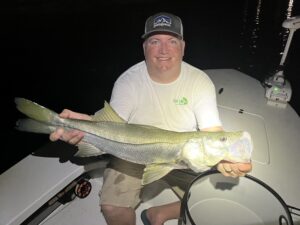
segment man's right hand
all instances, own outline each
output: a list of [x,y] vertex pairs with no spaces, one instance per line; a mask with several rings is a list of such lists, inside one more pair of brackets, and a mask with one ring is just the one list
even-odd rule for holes
[[[64,141],[70,144],[76,145],[81,141],[84,136],[84,132],[77,130],[73,130],[67,131],[62,128],[58,128],[57,130],[51,133],[49,137],[51,141],[55,141],[60,140]],[[89,115],[75,112],[72,111],[67,109],[65,109],[58,115],[62,118],[80,119],[85,120],[91,120],[91,118]]]

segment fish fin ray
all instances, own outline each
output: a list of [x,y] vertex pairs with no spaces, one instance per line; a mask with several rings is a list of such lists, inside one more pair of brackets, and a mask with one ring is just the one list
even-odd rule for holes
[[174,169],[174,165],[170,164],[150,164],[145,167],[143,176],[142,180],[142,184],[145,185],[153,182],[160,179],[166,175]]
[[82,141],[77,145],[78,149],[78,150],[74,156],[79,157],[87,157],[96,156],[104,154],[106,154],[105,152],[91,144],[83,141]]
[[125,123],[126,121],[120,117],[110,105],[109,103],[105,101],[104,106],[104,107],[93,115],[92,118],[95,121],[103,121],[118,122]]

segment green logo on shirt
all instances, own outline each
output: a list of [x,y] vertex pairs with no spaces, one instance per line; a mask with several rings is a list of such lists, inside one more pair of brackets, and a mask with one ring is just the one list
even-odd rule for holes
[[187,105],[188,103],[188,101],[186,97],[182,97],[181,99],[175,99],[173,100],[176,105]]

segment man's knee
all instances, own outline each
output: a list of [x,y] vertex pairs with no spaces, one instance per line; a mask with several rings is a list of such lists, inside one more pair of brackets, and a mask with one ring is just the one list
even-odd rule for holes
[[133,208],[125,207],[120,207],[109,205],[101,205],[101,207],[102,213],[108,225],[129,225],[136,224],[135,219],[136,217],[135,212]]
[[108,205],[101,205],[101,212],[106,215],[108,215],[112,214],[112,213],[117,211],[116,208],[117,208],[116,206]]
[[104,215],[109,216],[121,216],[122,214],[126,214],[132,211],[133,211],[135,210],[129,207],[128,208],[126,207],[121,207],[110,205],[101,205],[101,210]]

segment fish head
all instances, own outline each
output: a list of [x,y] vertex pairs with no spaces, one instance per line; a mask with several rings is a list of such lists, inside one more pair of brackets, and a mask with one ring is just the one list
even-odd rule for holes
[[249,162],[251,157],[252,149],[252,144],[251,137],[249,133],[244,131],[239,131],[235,132],[212,132],[208,134],[198,138],[194,138],[187,141],[183,147],[183,150],[181,155],[183,160],[188,166],[190,168],[196,172],[201,172],[208,169],[216,164],[222,160],[226,160],[234,162]]
[[222,158],[223,160],[227,160],[233,162],[249,162],[252,154],[253,149],[253,145],[252,141],[251,136],[247,131],[238,131],[234,132],[218,132],[211,134],[213,135],[208,135],[203,138],[203,145],[205,153],[210,156],[217,158],[218,157]]

